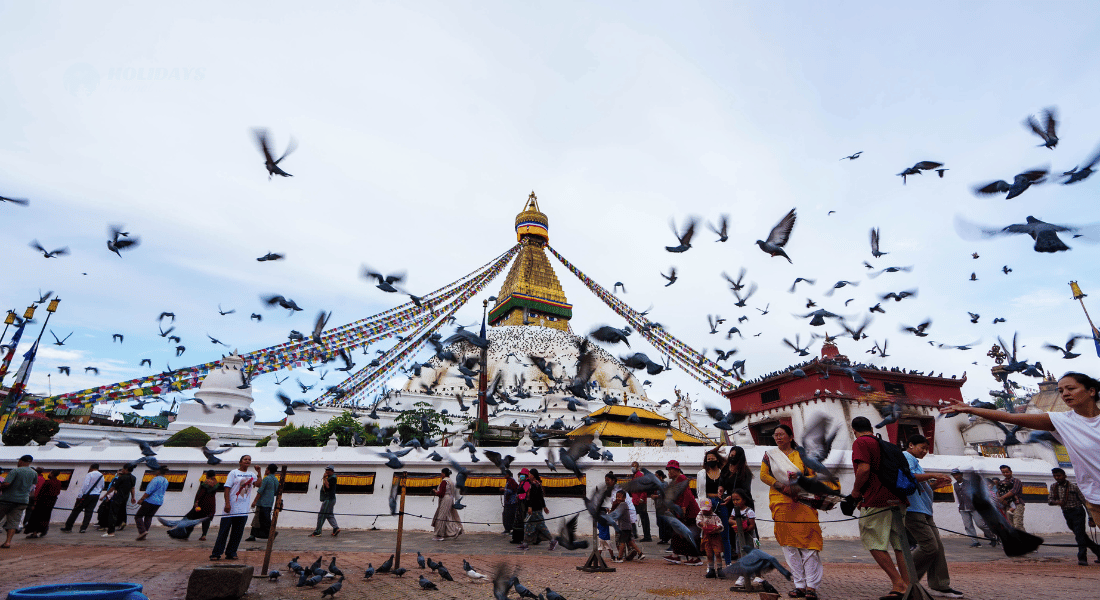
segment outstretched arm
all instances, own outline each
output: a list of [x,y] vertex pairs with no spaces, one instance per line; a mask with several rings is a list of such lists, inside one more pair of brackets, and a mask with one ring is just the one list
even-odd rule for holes
[[961,402],[942,407],[939,411],[943,414],[964,413],[994,421],[1016,425],[1020,425],[1034,430],[1055,431],[1054,426],[1047,414],[1020,414],[1010,413],[998,410],[986,409],[971,406]]

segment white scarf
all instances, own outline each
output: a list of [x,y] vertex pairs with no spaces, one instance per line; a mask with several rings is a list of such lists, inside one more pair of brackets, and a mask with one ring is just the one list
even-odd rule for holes
[[786,482],[790,482],[792,478],[788,473],[803,474],[803,471],[796,466],[784,452],[777,447],[769,450],[766,453],[769,459],[769,467],[772,477],[778,481]]

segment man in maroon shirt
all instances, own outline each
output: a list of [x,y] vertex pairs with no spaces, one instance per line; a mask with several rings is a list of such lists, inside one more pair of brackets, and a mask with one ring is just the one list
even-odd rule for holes
[[[866,417],[857,417],[850,423],[857,437],[853,444],[852,458],[855,469],[855,480],[851,497],[858,502],[860,510],[859,528],[861,541],[876,562],[889,578],[892,586],[891,592],[881,598],[902,598],[909,587],[909,577],[905,567],[901,533],[893,527],[895,513],[908,505],[907,501],[896,496],[883,486],[877,474],[880,469],[881,449],[870,422]],[[891,559],[888,551],[893,547],[897,566]]]
[[[640,523],[641,522],[643,537],[639,540],[643,542],[652,542],[649,517],[646,508],[647,496],[646,491],[631,493],[631,501],[633,504]],[[634,480],[645,475],[640,469],[639,463],[636,461],[631,464]]]

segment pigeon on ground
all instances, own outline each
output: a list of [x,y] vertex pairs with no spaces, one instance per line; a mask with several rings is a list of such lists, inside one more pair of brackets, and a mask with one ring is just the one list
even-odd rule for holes
[[379,573],[389,573],[393,566],[394,562],[394,556],[392,553],[389,558],[379,566],[376,570]]
[[424,575],[420,575],[418,581],[420,588],[426,590],[439,590],[435,583],[428,579]]
[[326,597],[332,597],[341,590],[344,577],[341,576],[338,581],[337,581],[327,588],[322,592],[322,598]]

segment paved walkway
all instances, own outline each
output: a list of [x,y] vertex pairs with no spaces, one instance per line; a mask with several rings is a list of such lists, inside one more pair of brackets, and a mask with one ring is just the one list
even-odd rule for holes
[[[382,574],[363,582],[362,573],[369,562],[377,566],[393,552],[396,534],[391,531],[345,531],[338,537],[309,538],[309,530],[288,529],[277,538],[271,564],[284,571],[289,559],[299,554],[304,565],[323,554],[326,566],[331,555],[338,555],[338,565],[349,577],[337,599],[355,600],[370,598],[492,598],[491,585],[471,581],[460,571],[463,557],[477,570],[490,576],[499,562],[516,565],[521,582],[536,593],[548,586],[570,599],[659,599],[684,596],[707,599],[757,599],[758,595],[729,592],[730,582],[704,579],[705,568],[666,564],[661,559],[661,546],[645,543],[646,561],[616,564],[615,573],[587,574],[574,569],[587,558],[587,551],[548,551],[545,543],[522,553],[502,535],[474,534],[443,542],[433,542],[429,533],[411,533],[404,536],[402,565],[411,570],[402,578]],[[184,599],[188,574],[196,566],[207,564],[216,528],[206,542],[180,542],[166,537],[162,527],[155,527],[146,541],[136,542],[132,524],[112,539],[93,534],[60,534],[55,527],[48,537],[38,540],[14,539],[12,550],[0,550],[0,589],[59,583],[94,581],[140,581],[151,600]],[[1037,597],[1091,598],[1100,580],[1100,564],[1077,566],[1074,548],[1044,547],[1028,557],[1009,559],[997,548],[969,548],[965,539],[945,538],[953,585],[974,600],[1030,600]],[[850,600],[873,599],[888,590],[885,578],[856,540],[826,540],[825,581],[820,590],[822,598]],[[293,577],[283,577],[278,583],[256,579],[246,600],[316,599],[321,589],[295,588]],[[427,576],[440,587],[438,591],[420,591],[415,557],[418,550],[448,566],[456,582],[442,581],[436,573]],[[264,544],[242,542],[239,562],[261,568]],[[773,572],[766,576],[784,595],[793,586]],[[783,556],[773,541],[765,541],[761,548],[777,556]],[[1072,543],[1071,535],[1049,536],[1047,542]]]

